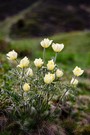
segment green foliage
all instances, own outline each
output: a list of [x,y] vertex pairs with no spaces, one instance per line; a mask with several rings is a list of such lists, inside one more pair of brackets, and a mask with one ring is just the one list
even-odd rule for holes
[[76,128],[76,124],[74,120],[70,118],[67,118],[67,119],[63,121],[62,126],[63,124],[63,129],[64,127],[67,133],[67,135],[71,135],[74,134],[74,129]]
[[2,131],[1,133],[0,131],[0,135],[10,135],[12,134],[8,131]]
[[87,125],[83,127],[82,126],[78,126],[75,133],[77,134],[75,135],[90,135],[90,125]]

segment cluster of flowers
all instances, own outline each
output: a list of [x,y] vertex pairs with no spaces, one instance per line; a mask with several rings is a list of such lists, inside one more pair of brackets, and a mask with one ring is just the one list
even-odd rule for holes
[[[46,73],[43,79],[44,83],[49,84],[51,84],[55,79],[55,77],[59,78],[63,76],[63,71],[57,68],[56,67],[56,63],[55,65],[56,60],[56,57],[55,58],[55,59],[52,59],[48,61],[47,66],[48,73]],[[42,40],[40,44],[42,44],[40,45],[44,48],[44,52],[45,54],[45,49],[52,45],[52,47],[53,51],[56,53],[55,57],[56,56],[58,55],[56,54],[62,51],[64,47],[64,44],[52,43],[54,41],[47,39],[49,38]],[[34,74],[32,69],[30,68],[29,67],[29,63],[30,63],[28,58],[26,57],[25,57],[18,63],[17,68],[26,69],[27,72],[26,73],[27,76],[31,76],[31,78]],[[77,77],[83,74],[84,70],[83,70],[77,66],[76,66],[73,71],[74,76],[71,81],[70,83],[75,86],[78,84],[78,80]],[[34,65],[37,67],[35,68],[40,68],[45,64],[44,53],[43,58],[44,59],[39,58],[34,60]],[[17,55],[18,57],[17,51],[16,53],[13,49],[13,51],[11,51],[7,54],[7,58],[11,61],[17,61]],[[30,89],[30,85],[26,82],[23,86],[23,90],[26,92],[28,92]],[[56,72],[51,72],[54,71]]]

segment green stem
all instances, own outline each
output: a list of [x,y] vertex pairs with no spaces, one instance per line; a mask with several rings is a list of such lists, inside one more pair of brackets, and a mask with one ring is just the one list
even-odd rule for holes
[[24,72],[24,67],[22,70],[22,78],[23,80]]
[[19,64],[19,61],[16,59],[17,64]]
[[23,100],[23,79],[24,73],[24,69],[22,69],[22,77],[20,83],[20,87],[22,98]]
[[50,94],[49,95],[50,85],[48,85],[47,88],[48,90],[46,95],[47,97],[46,96],[47,100],[47,107],[48,105]]
[[70,89],[66,89],[66,90],[62,96],[60,100],[62,101],[62,100],[66,94],[69,90]]
[[43,60],[45,63],[45,47],[43,50]]
[[48,106],[49,98],[49,91],[47,94],[47,104]]
[[72,84],[73,84],[76,78],[76,76],[72,77],[74,78]]
[[56,62],[58,53],[56,53],[55,56],[54,62]]

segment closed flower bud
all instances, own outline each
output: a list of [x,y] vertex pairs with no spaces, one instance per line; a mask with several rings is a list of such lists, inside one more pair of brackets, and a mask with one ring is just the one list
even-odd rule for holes
[[75,76],[79,76],[83,74],[84,70],[83,70],[77,66],[76,66],[73,71],[73,72]]
[[26,69],[26,76],[31,76],[32,78],[33,74],[33,70],[31,68],[27,68],[29,69]]
[[71,84],[72,84],[76,86],[78,84],[78,80],[73,78],[72,77]]
[[55,74],[47,73],[49,74],[46,74],[44,78],[44,82],[47,84],[49,84],[53,82],[55,78]]
[[57,69],[56,71],[56,75],[58,78],[63,76],[63,72],[61,70]]
[[23,86],[23,90],[26,92],[28,92],[30,89],[30,87],[28,83],[25,83]]
[[40,57],[39,59],[35,59],[34,63],[36,67],[40,68],[41,66],[42,68],[43,63],[44,63]]
[[53,50],[58,53],[59,52],[64,48],[64,44],[60,44],[56,43],[57,44],[53,43],[52,46]]
[[13,49],[13,51],[10,51],[10,52],[6,54],[7,58],[7,59],[12,60],[12,61],[17,59],[17,54],[18,56],[17,51],[16,53]]
[[42,43],[40,43],[43,48],[47,48],[51,45],[52,41],[52,40],[47,39],[49,38],[45,38],[45,39],[40,42]]
[[51,61],[48,61],[47,68],[49,70],[53,70],[55,67],[54,61],[53,60],[49,60]]
[[29,63],[29,61],[27,57],[24,57],[20,62],[20,63],[17,67],[23,68],[28,67]]

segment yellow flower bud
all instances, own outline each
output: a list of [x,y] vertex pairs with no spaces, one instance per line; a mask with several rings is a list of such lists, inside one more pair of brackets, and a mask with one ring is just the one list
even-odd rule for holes
[[64,44],[60,44],[56,43],[57,44],[53,43],[52,45],[52,49],[56,52],[58,53],[59,52],[64,48]]
[[29,69],[26,69],[26,76],[31,76],[32,78],[33,74],[33,70],[31,68],[27,68]]
[[71,84],[72,84],[76,86],[78,84],[78,80],[73,78],[72,77]]
[[59,69],[56,70],[56,75],[58,78],[63,76],[63,72]]
[[23,68],[28,67],[29,63],[29,61],[27,57],[24,57],[20,62],[20,63],[17,67]]
[[44,63],[40,57],[39,59],[35,59],[34,63],[36,67],[40,68],[41,66],[42,68],[43,63]]
[[6,54],[7,58],[7,59],[12,60],[12,61],[17,59],[17,54],[18,56],[17,51],[16,53],[13,49],[13,51],[10,51],[10,52]]
[[83,74],[84,70],[83,70],[77,66],[76,66],[73,71],[73,72],[75,76],[79,76]]
[[55,74],[47,73],[49,74],[46,74],[44,78],[44,82],[47,84],[49,84],[53,82],[55,78]]
[[30,89],[30,87],[28,83],[25,83],[23,86],[23,90],[26,92],[28,92]]
[[47,48],[51,45],[52,41],[52,40],[47,39],[49,38],[45,38],[45,39],[40,42],[42,43],[40,43],[43,48]]
[[49,60],[51,61],[48,61],[47,68],[49,70],[53,70],[55,67],[54,61],[53,60]]

